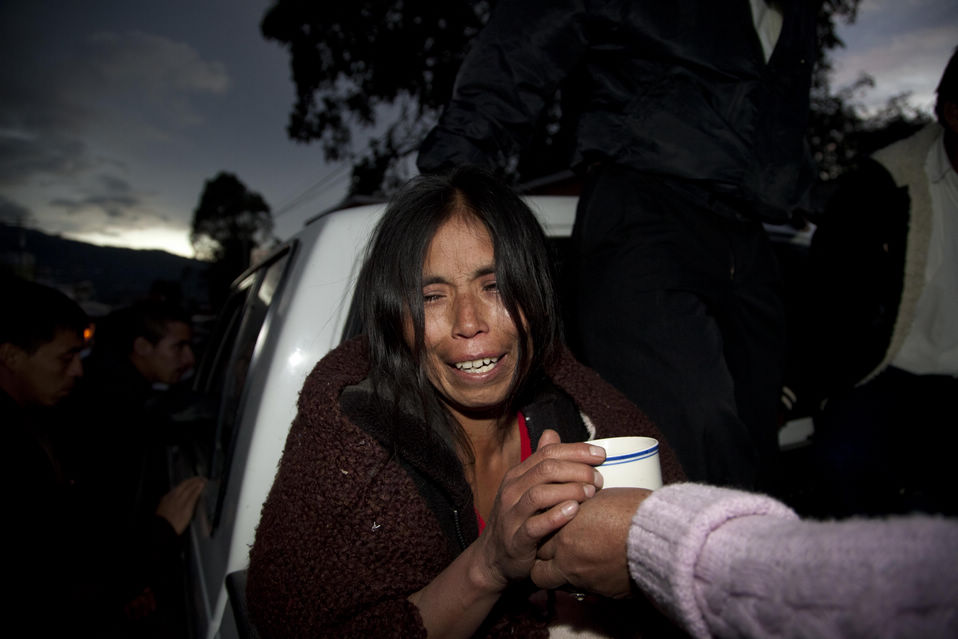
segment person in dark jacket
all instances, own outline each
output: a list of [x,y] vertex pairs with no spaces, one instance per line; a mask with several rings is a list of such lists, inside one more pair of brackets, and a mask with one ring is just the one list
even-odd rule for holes
[[70,407],[80,425],[72,439],[67,464],[92,515],[105,524],[116,552],[111,555],[111,570],[118,575],[115,595],[130,619],[131,632],[154,636],[178,636],[184,628],[182,605],[183,538],[204,485],[204,479],[195,476],[171,487],[167,455],[167,446],[177,443],[178,434],[169,415],[169,391],[193,366],[190,318],[182,309],[166,302],[147,300],[116,310],[97,323],[94,348],[85,361],[86,374]]
[[815,338],[810,346],[812,379],[817,385],[817,399],[824,400],[824,409],[815,417],[816,442],[833,500],[830,515],[885,514],[914,510],[958,514],[958,499],[952,489],[950,449],[933,444],[958,423],[954,399],[958,392],[958,54],[952,54],[937,89],[936,122],[872,155],[843,179],[814,236],[809,258],[817,301],[813,315]]
[[[613,623],[614,611],[598,602],[574,602],[568,592],[551,598],[527,581],[540,541],[573,518],[583,500],[591,498],[603,480],[593,467],[604,460],[604,451],[582,440],[615,435],[661,435],[644,414],[593,372],[575,361],[562,345],[545,236],[530,210],[513,192],[484,172],[465,167],[447,176],[422,176],[403,188],[390,203],[374,235],[357,286],[365,334],[342,345],[320,361],[305,382],[277,475],[265,504],[250,557],[246,597],[254,624],[261,637],[392,637],[547,636],[548,629],[569,622],[569,608],[591,623]],[[676,481],[684,476],[670,447],[660,448],[664,481]],[[642,620],[660,636],[670,636],[661,616],[649,610]]]
[[787,223],[802,205],[814,173],[804,144],[818,2],[746,0],[650,2],[612,1],[501,0],[460,70],[452,100],[420,149],[418,164],[422,172],[438,172],[461,163],[502,164],[527,142],[546,102],[563,80],[574,74],[581,83],[563,88],[582,92],[574,165],[586,173],[573,238],[578,256],[575,339],[584,361],[644,409],[663,430],[691,479],[752,488],[774,475],[785,338],[779,271],[761,222]]
[[93,605],[99,592],[95,574],[89,568],[84,540],[94,535],[89,529],[74,531],[77,514],[70,485],[55,443],[58,429],[71,426],[68,418],[55,411],[73,390],[82,374],[81,354],[88,318],[76,303],[57,290],[20,279],[3,279],[2,288],[7,305],[0,315],[0,423],[3,429],[2,461],[6,543],[9,551],[4,570],[10,587],[5,597],[8,613],[6,619],[9,629],[26,628],[32,637],[54,637],[90,627],[89,620],[96,619],[99,608]]

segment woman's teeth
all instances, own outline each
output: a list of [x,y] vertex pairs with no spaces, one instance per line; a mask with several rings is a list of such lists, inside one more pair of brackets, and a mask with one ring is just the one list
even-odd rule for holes
[[485,358],[469,361],[459,362],[455,363],[455,367],[459,370],[474,374],[478,374],[486,372],[492,369],[500,358],[496,357],[494,358]]

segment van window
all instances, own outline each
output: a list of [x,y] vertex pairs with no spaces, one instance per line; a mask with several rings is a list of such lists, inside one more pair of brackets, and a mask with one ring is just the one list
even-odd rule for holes
[[194,389],[199,397],[198,401],[206,404],[214,415],[197,425],[195,444],[192,451],[194,471],[208,478],[208,494],[217,496],[215,500],[207,500],[207,515],[214,528],[218,524],[235,442],[234,437],[245,399],[247,375],[254,362],[257,351],[266,335],[264,328],[270,307],[281,287],[293,247],[288,246],[265,262],[235,286],[220,315],[219,321],[197,373]]

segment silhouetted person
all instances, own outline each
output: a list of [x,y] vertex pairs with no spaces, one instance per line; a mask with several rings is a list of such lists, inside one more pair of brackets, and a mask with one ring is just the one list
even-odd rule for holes
[[[54,413],[55,407],[69,395],[82,373],[81,355],[88,319],[76,303],[55,289],[17,279],[3,280],[4,311],[0,315],[0,417],[4,439],[2,450],[5,556],[5,622],[9,632],[19,627],[31,636],[52,637],[84,626],[84,615],[95,616],[95,610],[86,603],[95,596],[98,588],[86,582],[90,575],[76,550],[84,547],[82,540],[90,528],[75,530],[76,509],[53,437],[59,416]],[[98,522],[88,521],[91,528]]]
[[420,149],[419,169],[431,173],[466,162],[492,166],[507,160],[528,141],[546,103],[564,79],[577,76],[581,82],[561,90],[575,92],[582,105],[577,128],[576,167],[587,173],[577,212],[573,240],[578,259],[573,337],[583,360],[645,410],[665,434],[691,479],[753,488],[774,473],[785,338],[780,271],[761,222],[787,222],[802,203],[814,172],[804,144],[819,1],[717,1],[675,0],[670,2],[501,0],[459,72],[452,100]]
[[936,121],[905,139],[875,153],[845,178],[829,204],[813,240],[810,256],[818,295],[815,376],[827,401],[816,421],[816,445],[821,455],[828,495],[838,495],[828,514],[882,514],[917,510],[958,514],[949,442],[958,420],[955,399],[958,395],[958,52],[950,58],[937,90]]
[[76,399],[76,414],[83,427],[83,436],[71,446],[71,468],[85,492],[84,497],[99,510],[97,516],[108,523],[121,551],[114,555],[117,570],[125,572],[122,597],[133,628],[139,633],[174,637],[182,622],[182,536],[189,523],[204,482],[199,478],[189,479],[171,488],[167,460],[167,446],[176,440],[165,405],[169,388],[177,383],[194,365],[189,318],[181,309],[163,302],[145,301],[114,312],[98,323],[93,351],[86,361],[86,374]]

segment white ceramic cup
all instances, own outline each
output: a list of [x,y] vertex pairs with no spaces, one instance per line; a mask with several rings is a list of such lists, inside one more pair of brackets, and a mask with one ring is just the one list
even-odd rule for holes
[[596,469],[603,475],[603,488],[620,487],[635,487],[653,490],[662,487],[662,481],[659,457],[659,442],[655,438],[636,436],[595,439],[588,443],[600,446],[606,450],[606,461]]

